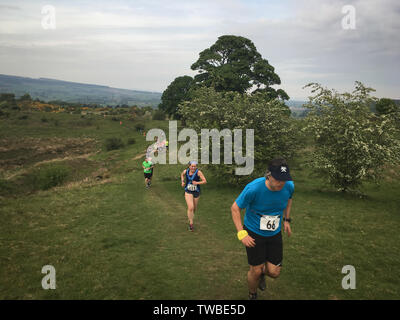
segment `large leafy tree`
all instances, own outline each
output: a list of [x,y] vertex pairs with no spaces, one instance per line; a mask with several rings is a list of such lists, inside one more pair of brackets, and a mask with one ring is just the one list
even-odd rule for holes
[[193,84],[193,78],[189,76],[181,76],[174,79],[174,80],[167,88],[163,93],[161,98],[161,102],[158,108],[170,116],[174,117],[176,119],[180,119],[180,115],[176,113],[178,106],[181,102],[189,99],[189,92]]
[[386,98],[381,98],[376,104],[376,110],[379,115],[388,114],[396,112],[398,112],[400,108],[399,108],[393,100]]
[[310,164],[314,171],[322,174],[333,185],[343,191],[357,191],[364,180],[376,180],[383,175],[383,166],[388,163],[392,164],[400,162],[400,142],[397,137],[399,133],[396,127],[394,118],[389,115],[378,116],[370,111],[370,104],[377,99],[369,95],[374,89],[365,87],[362,83],[357,82],[353,93],[341,93],[324,88],[319,84],[313,83],[308,85],[314,94],[307,105],[310,110],[307,117],[308,123],[307,128],[315,140],[315,151]]
[[272,86],[281,84],[281,80],[267,60],[262,57],[251,40],[240,36],[229,35],[225,35],[218,38],[215,44],[199,53],[199,59],[190,68],[199,72],[194,78],[195,82],[201,86],[212,87],[217,91],[233,91],[243,93],[250,91],[254,92],[264,91],[269,99],[279,98],[283,100],[288,100],[289,98],[285,91],[281,89],[275,90]]

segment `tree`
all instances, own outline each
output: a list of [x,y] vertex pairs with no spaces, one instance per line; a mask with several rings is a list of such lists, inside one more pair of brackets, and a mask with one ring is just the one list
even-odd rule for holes
[[174,79],[174,80],[167,88],[163,93],[161,98],[161,102],[158,108],[170,116],[175,117],[173,118],[179,119],[181,115],[177,114],[177,110],[179,103],[188,99],[189,97],[189,92],[193,84],[193,78],[189,76],[182,76]]
[[393,100],[386,98],[381,98],[376,104],[376,110],[379,115],[392,113],[398,111],[399,111],[399,107],[397,106]]
[[165,120],[166,116],[165,118],[165,113],[161,110],[159,109],[155,111],[152,118],[154,120]]
[[9,101],[15,101],[15,94],[11,93],[1,93],[0,95],[0,99],[1,103],[3,101],[11,102]]
[[262,57],[251,40],[243,37],[231,35],[225,35],[218,38],[215,44],[199,53],[199,58],[191,67],[191,69],[199,71],[199,74],[194,77],[196,84],[212,87],[217,91],[233,91],[243,93],[248,91],[259,92],[265,92],[269,99],[279,98],[287,101],[289,97],[284,90],[280,89],[276,90],[270,86],[274,85],[281,84],[281,80],[267,60]]
[[297,139],[298,135],[293,124],[294,120],[290,116],[289,108],[281,101],[277,99],[271,100],[267,99],[266,94],[261,92],[253,95],[241,94],[237,92],[218,92],[213,88],[202,87],[192,92],[192,100],[180,103],[179,111],[187,126],[200,133],[202,129],[216,129],[220,132],[224,129],[243,129],[242,141],[245,141],[245,129],[254,129],[254,170],[251,175],[243,176],[235,175],[236,164],[225,164],[222,156],[226,150],[220,152],[221,159],[220,165],[210,165],[210,169],[223,181],[243,184],[265,173],[267,163],[275,157],[283,157],[288,160],[292,159],[296,149],[299,144]]
[[32,101],[32,100],[31,96],[27,93],[23,95],[22,95],[19,100],[22,101],[30,101],[28,102]]
[[18,110],[19,108],[16,102],[15,95],[16,94],[10,93],[4,93],[0,94],[0,99],[1,105],[0,103],[1,108],[5,108],[14,109]]
[[310,111],[307,116],[307,125],[305,129],[313,136],[315,143],[315,151],[309,165],[317,172],[328,179],[331,184],[343,191],[358,191],[363,181],[370,180],[376,181],[383,173],[382,167],[387,163],[395,163],[400,162],[400,143],[397,137],[398,133],[393,117],[385,115],[378,116],[371,112],[369,106],[377,99],[369,95],[375,89],[365,87],[362,83],[356,82],[355,90],[351,93],[345,93],[341,94],[333,90],[323,88],[320,84],[312,83],[307,85],[315,95],[311,97],[307,106]]

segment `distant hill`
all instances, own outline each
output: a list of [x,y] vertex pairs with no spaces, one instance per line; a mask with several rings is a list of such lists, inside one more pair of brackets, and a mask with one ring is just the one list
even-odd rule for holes
[[113,88],[106,86],[80,83],[44,78],[35,79],[33,78],[5,75],[0,74],[0,93],[14,93],[18,98],[27,92],[33,99],[37,98],[43,101],[47,101],[61,100],[67,102],[92,103],[103,105],[120,105],[125,104],[129,105],[148,106],[157,107],[161,100],[162,93]]
[[[306,115],[308,111],[307,110],[303,105],[308,103],[309,101],[289,100],[290,101],[285,101],[285,103],[290,109],[293,115],[298,117],[302,117]],[[370,110],[373,112],[376,112],[375,102],[373,102],[370,106]],[[400,107],[400,100],[398,99],[390,99],[394,101],[394,103]]]
[[289,101],[285,101],[285,104],[290,107],[288,108],[299,109],[304,109],[303,105],[309,102],[307,101],[291,100],[287,100]]
[[307,113],[307,109],[302,106],[307,103],[307,101],[291,100],[287,101],[285,101],[285,104],[290,108],[291,112],[294,117],[303,117]]

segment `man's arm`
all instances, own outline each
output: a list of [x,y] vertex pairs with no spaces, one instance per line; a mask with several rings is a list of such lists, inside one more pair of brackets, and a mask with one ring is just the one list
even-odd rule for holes
[[243,227],[241,219],[241,214],[240,209],[235,201],[232,205],[231,208],[231,212],[233,221],[238,232],[244,229],[243,228]]
[[[231,207],[231,212],[233,221],[238,232],[242,230],[243,230],[243,225],[241,219],[241,214],[240,209],[236,202],[236,200]],[[254,247],[255,245],[254,239],[248,235],[246,237],[241,240],[244,245],[248,247]]]
[[292,204],[292,199],[289,199],[286,207],[283,213],[284,213],[284,217],[287,219],[291,218],[290,217],[290,213]]
[[[284,211],[283,210],[283,214],[286,219],[290,219],[290,214],[292,203],[292,199],[289,199],[286,207]],[[284,223],[284,232],[288,232],[287,233],[290,238],[292,232],[291,231],[290,222],[286,221]]]

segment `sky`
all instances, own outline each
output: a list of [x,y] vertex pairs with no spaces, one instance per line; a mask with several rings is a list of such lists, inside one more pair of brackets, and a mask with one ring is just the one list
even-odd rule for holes
[[254,43],[258,51],[275,69],[281,80],[281,85],[273,87],[284,89],[292,100],[306,100],[311,92],[303,86],[314,81],[325,87],[342,92],[351,92],[355,87],[355,81],[361,81],[364,85],[376,89],[374,96],[400,99],[400,1],[396,0],[218,0],[157,0],[107,1],[103,0],[63,1],[0,0],[0,73],[4,74],[36,78],[43,77],[76,82],[104,85],[117,88],[163,92],[176,77],[197,74],[189,67],[199,58],[199,53],[213,44],[223,35],[234,35],[246,37]]

